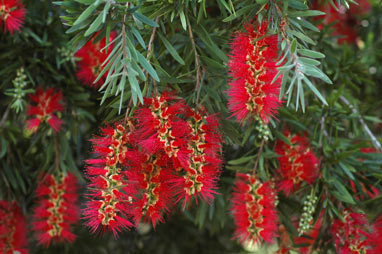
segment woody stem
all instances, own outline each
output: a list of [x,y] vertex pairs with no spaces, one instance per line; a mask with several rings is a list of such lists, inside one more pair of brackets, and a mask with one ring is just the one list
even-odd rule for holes
[[200,65],[200,60],[199,56],[197,52],[196,45],[193,35],[192,28],[190,24],[190,22],[188,22],[188,27],[189,35],[192,45],[193,50],[195,55],[195,60],[196,78],[196,84],[195,88],[196,94],[196,105],[198,105],[200,90],[200,83],[202,75]]
[[[153,27],[152,33],[150,37],[147,53],[147,58],[148,62],[151,57],[151,54],[153,49],[153,45],[155,37],[157,27]],[[153,78],[153,82],[154,92],[157,97],[158,93],[157,84],[155,80]],[[155,22],[158,23],[160,16],[156,17]],[[146,80],[148,76],[148,72],[146,71],[145,70],[146,74]]]
[[253,171],[253,175],[255,175],[258,165],[261,154],[262,153],[265,142],[265,139],[262,139],[259,150],[257,154],[257,156],[254,166]]
[[59,171],[59,166],[60,162],[59,151],[58,140],[56,132],[54,135],[54,139],[55,153],[55,167],[56,171]]

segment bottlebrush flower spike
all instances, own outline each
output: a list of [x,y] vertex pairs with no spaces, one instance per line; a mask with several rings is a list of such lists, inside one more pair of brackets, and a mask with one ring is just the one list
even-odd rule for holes
[[79,210],[76,204],[78,199],[77,194],[77,181],[75,176],[69,173],[65,174],[62,173],[58,175],[49,174],[42,178],[36,190],[36,195],[38,199],[38,205],[34,211],[34,216],[33,228],[37,236],[38,243],[48,247],[52,242],[56,243],[63,242],[73,242],[76,237],[72,232],[71,227],[77,223],[79,219]]
[[96,137],[92,140],[93,148],[97,158],[87,160],[88,165],[87,172],[90,183],[88,186],[89,192],[86,207],[83,212],[84,218],[87,220],[86,225],[90,228],[93,233],[98,231],[107,229],[112,231],[115,237],[123,229],[127,229],[133,225],[128,219],[130,217],[128,204],[131,202],[131,196],[126,194],[127,182],[127,178],[126,173],[122,170],[122,166],[126,164],[127,156],[129,152],[129,145],[131,142],[131,132],[129,128],[121,124],[115,123],[113,128],[111,125],[101,129],[101,136]]
[[130,154],[131,167],[128,173],[130,183],[128,192],[134,197],[131,206],[132,213],[136,226],[141,222],[142,218],[147,222],[151,222],[154,227],[159,222],[164,222],[163,215],[169,211],[169,208],[172,204],[171,200],[172,196],[168,179],[171,177],[172,170],[171,163],[169,163],[168,158],[163,152],[158,153],[153,155],[149,155],[135,150],[135,153]]
[[35,94],[29,95],[30,100],[36,105],[29,104],[27,111],[27,115],[34,118],[27,120],[27,129],[36,132],[42,122],[46,122],[52,127],[54,131],[58,132],[63,122],[54,114],[60,111],[64,111],[64,107],[60,102],[62,99],[62,92],[56,92],[53,88],[49,88],[44,91],[39,87],[37,89]]
[[221,157],[220,153],[221,145],[221,136],[218,130],[219,124],[216,115],[207,115],[204,109],[197,111],[193,109],[189,108],[186,113],[187,121],[190,133],[187,135],[189,138],[188,145],[188,149],[191,153],[186,167],[179,167],[175,169],[179,172],[172,182],[174,188],[177,196],[177,202],[183,199],[183,204],[184,206],[188,205],[194,196],[197,202],[197,197],[200,197],[208,202],[212,201],[216,193],[217,183],[216,183],[220,174],[221,164]]
[[5,34],[8,30],[12,35],[15,31],[19,31],[22,26],[24,22],[26,11],[23,4],[18,0],[0,0],[0,26],[4,26],[4,32]]
[[233,214],[236,227],[234,238],[237,238],[241,243],[248,242],[258,243],[262,240],[271,244],[276,236],[278,218],[275,206],[276,195],[271,183],[269,182],[262,183],[252,175],[239,173],[236,178],[233,195],[231,200],[232,206],[231,210]]
[[0,253],[7,254],[13,254],[18,253],[22,254],[26,254],[29,252],[26,248],[27,243],[26,234],[26,229],[27,227],[24,215],[23,215],[21,210],[15,202],[4,201],[0,201]]
[[335,245],[336,249],[339,254],[364,253],[369,253],[369,244],[368,239],[373,239],[373,236],[367,232],[369,226],[365,215],[363,214],[353,212],[347,209],[343,214],[344,222],[339,219],[334,220],[331,231],[333,236],[335,240]]
[[382,236],[382,217],[379,217],[374,223],[372,227],[372,232],[370,237],[368,240],[368,245],[372,246],[371,247],[371,249],[366,253],[369,254],[378,254],[382,253],[382,240],[381,242]]
[[[113,43],[108,47],[108,51],[105,50],[101,51],[107,44],[106,41],[106,37],[95,43],[93,39],[99,35],[97,34],[88,42],[80,49],[75,53],[75,57],[80,58],[80,59],[77,63],[77,67],[78,69],[76,74],[78,79],[85,85],[98,89],[104,82],[108,74],[107,71],[95,84],[94,82],[102,71],[102,65],[107,58],[109,54],[113,49]],[[108,43],[113,41],[116,33],[112,32]]]
[[278,49],[278,40],[276,35],[267,36],[267,23],[264,22],[258,26],[250,24],[245,26],[246,32],[237,32],[232,42],[230,59],[228,64],[230,75],[233,77],[229,84],[230,88],[227,92],[229,97],[228,106],[233,115],[240,123],[249,118],[260,117],[266,124],[276,113],[281,104],[279,97],[281,82],[281,76],[272,85],[271,83],[277,73],[277,69],[276,61]]
[[186,166],[188,161],[190,152],[187,148],[188,140],[187,135],[190,131],[187,122],[178,117],[180,114],[184,113],[188,106],[183,101],[168,93],[165,93],[161,95],[153,98],[145,98],[144,107],[136,111],[136,117],[138,121],[136,134],[140,144],[146,153],[153,154],[163,150],[166,153],[168,157],[172,159],[175,165]]
[[309,142],[307,137],[298,135],[297,134],[293,135],[287,130],[284,131],[284,136],[290,141],[291,145],[285,143],[281,140],[277,140],[275,150],[279,157],[277,158],[280,164],[280,171],[281,179],[278,185],[279,189],[284,191],[286,195],[288,195],[299,188],[304,181],[311,185],[317,178],[319,174],[319,161],[309,146]]

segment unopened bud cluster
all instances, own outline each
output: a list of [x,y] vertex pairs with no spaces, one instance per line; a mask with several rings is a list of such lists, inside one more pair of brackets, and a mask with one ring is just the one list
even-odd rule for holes
[[299,224],[298,232],[300,236],[312,228],[311,221],[312,223],[313,218],[313,214],[315,210],[315,205],[317,201],[317,198],[313,193],[306,198],[308,199],[304,201],[303,211]]
[[11,108],[16,110],[16,113],[23,110],[25,102],[24,101],[24,96],[28,93],[32,92],[34,90],[30,89],[24,90],[24,89],[28,83],[24,68],[22,67],[17,70],[16,77],[12,82],[14,86],[14,88],[10,88],[6,90],[5,94],[9,96],[13,97],[13,101],[11,105]]
[[265,139],[263,140],[268,141],[270,135],[271,135],[268,125],[265,123],[258,117],[256,120],[256,126],[255,128],[258,133],[257,136],[258,139],[260,140]]

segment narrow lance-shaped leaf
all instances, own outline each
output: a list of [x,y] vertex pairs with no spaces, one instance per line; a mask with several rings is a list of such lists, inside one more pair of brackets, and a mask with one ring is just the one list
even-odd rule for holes
[[166,48],[176,61],[183,65],[185,64],[184,61],[179,55],[176,50],[171,44],[172,43],[168,42],[166,38],[159,33],[158,34],[164,44]]

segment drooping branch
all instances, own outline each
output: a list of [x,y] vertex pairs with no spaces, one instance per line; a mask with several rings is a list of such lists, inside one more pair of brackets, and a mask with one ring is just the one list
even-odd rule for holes
[[[153,48],[153,45],[155,37],[157,27],[154,26],[151,34],[148,47],[147,54],[146,58],[149,63],[151,63],[149,59],[150,59]],[[153,78],[153,81],[154,91],[157,96],[158,93],[157,84],[155,80]],[[158,24],[160,16],[158,16],[157,18],[156,16],[155,22]],[[148,77],[148,72],[146,69],[145,72],[146,80]]]
[[[126,28],[125,24],[126,20],[126,13],[123,18],[122,29],[122,38],[123,54],[124,60],[128,59],[128,54],[126,48],[127,48],[126,33]],[[126,77],[128,73],[127,70],[126,65],[124,62],[123,68],[123,72]]]
[[196,45],[193,35],[192,28],[190,24],[190,22],[188,22],[188,26],[189,36],[192,44],[193,52],[194,50],[195,60],[196,78],[196,83],[195,90],[197,94],[196,101],[196,103],[198,106],[199,96],[200,83],[202,76],[201,67],[199,55],[197,52]]
[[265,142],[265,139],[263,138],[260,145],[259,151],[258,151],[256,160],[254,165],[253,172],[253,176],[256,172],[257,168],[261,154],[262,153]]
[[369,136],[375,145],[377,146],[378,150],[382,151],[382,147],[380,143],[375,136],[371,131],[356,108],[343,96],[341,94],[340,99],[340,100],[344,102],[352,111],[354,114],[358,115],[359,121],[363,127],[366,132]]
[[54,139],[55,155],[55,168],[56,172],[59,172],[60,166],[60,160],[59,149],[58,142],[57,133],[54,133]]
[[[148,60],[152,52],[153,48],[153,44],[155,37],[157,27],[154,26],[150,37],[148,48],[147,54],[147,58]],[[158,17],[160,16],[156,17],[155,22],[158,23],[160,17]]]

